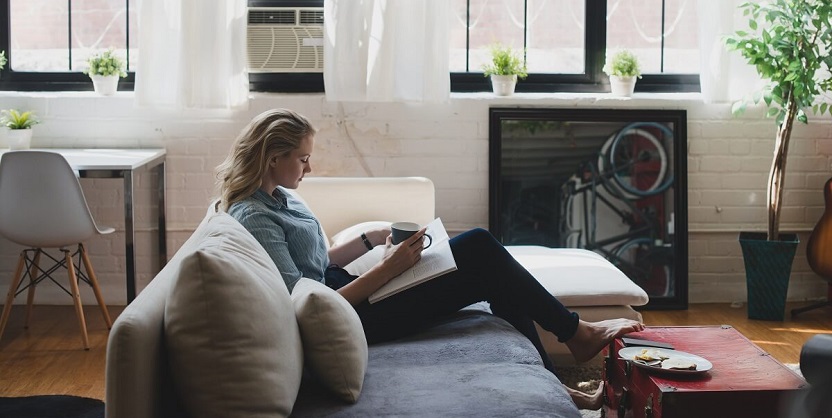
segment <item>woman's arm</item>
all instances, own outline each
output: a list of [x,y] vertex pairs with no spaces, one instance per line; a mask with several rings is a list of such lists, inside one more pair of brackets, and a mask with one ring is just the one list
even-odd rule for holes
[[384,256],[381,261],[350,283],[338,290],[341,295],[354,306],[364,301],[374,292],[389,281],[411,267],[421,259],[421,253],[423,249],[423,238],[426,228],[422,229],[398,245],[393,245],[389,234],[386,239]]
[[[329,249],[328,254],[330,262],[339,266],[345,266],[365,254],[369,250],[361,237],[356,238]],[[390,234],[390,228],[380,228],[371,230],[364,232],[372,247],[384,244],[386,239]]]

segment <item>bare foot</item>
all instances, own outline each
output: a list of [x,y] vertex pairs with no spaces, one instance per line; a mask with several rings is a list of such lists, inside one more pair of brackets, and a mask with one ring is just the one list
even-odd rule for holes
[[644,324],[628,319],[621,318],[594,322],[579,321],[578,327],[574,336],[565,343],[577,362],[581,363],[590,360],[615,338],[619,337],[632,332],[638,332],[644,330]]
[[604,384],[602,381],[595,392],[591,394],[583,392],[564,386],[575,404],[580,409],[593,410],[597,410],[601,408],[603,404],[603,394]]

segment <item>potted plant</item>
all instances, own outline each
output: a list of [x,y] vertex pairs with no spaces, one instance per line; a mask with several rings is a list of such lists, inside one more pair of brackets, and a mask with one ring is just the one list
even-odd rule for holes
[[746,3],[740,6],[748,20],[748,29],[725,38],[728,49],[740,52],[768,84],[750,97],[734,103],[731,111],[736,115],[743,113],[749,103],[757,104],[761,102],[768,108],[766,115],[774,118],[777,128],[775,136],[774,152],[768,178],[766,203],[768,218],[766,233],[741,232],[739,238],[744,257],[749,296],[748,316],[755,319],[782,320],[792,261],[798,243],[797,234],[781,234],[779,229],[788,148],[795,120],[808,124],[806,110],[810,108],[817,114],[832,113],[832,107],[824,98],[824,94],[832,91],[832,80],[828,76],[832,63],[828,55],[832,47],[832,5],[826,0],[773,0],[766,3]]
[[9,148],[13,150],[29,149],[33,132],[32,127],[39,122],[31,111],[21,112],[14,109],[0,111],[0,123],[7,128],[6,132]]
[[2,71],[4,69],[7,62],[7,59],[5,55],[5,51],[4,50],[0,50],[0,71]]
[[513,94],[518,79],[524,79],[527,75],[527,70],[523,58],[509,46],[502,46],[500,43],[490,46],[491,56],[491,62],[483,65],[484,76],[490,77],[492,84],[493,92],[499,96],[508,96]]
[[612,95],[626,97],[632,96],[637,78],[641,78],[641,71],[638,58],[631,52],[627,50],[622,50],[617,52],[608,58],[602,70],[609,76]]
[[112,50],[108,50],[89,57],[87,63],[89,68],[83,72],[89,75],[93,82],[95,92],[106,96],[113,95],[117,89],[118,79],[121,77],[126,77],[125,64],[123,60],[115,55]]

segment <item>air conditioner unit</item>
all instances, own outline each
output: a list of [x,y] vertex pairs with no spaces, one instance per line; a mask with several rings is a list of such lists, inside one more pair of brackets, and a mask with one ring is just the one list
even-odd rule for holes
[[292,73],[323,72],[323,7],[248,7],[247,40],[248,70],[251,73]]

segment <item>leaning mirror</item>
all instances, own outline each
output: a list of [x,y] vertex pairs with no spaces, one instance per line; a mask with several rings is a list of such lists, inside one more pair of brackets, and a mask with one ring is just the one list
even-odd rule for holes
[[491,108],[490,113],[489,142],[489,229],[504,245],[535,245],[589,249],[603,255],[648,293],[651,301],[643,308],[683,309],[687,307],[687,220],[686,111],[666,110]]

